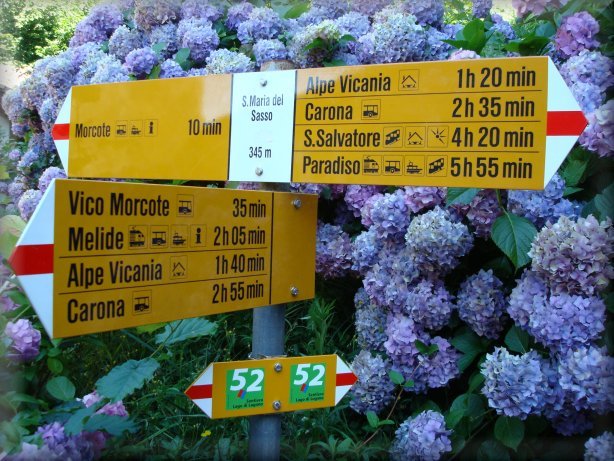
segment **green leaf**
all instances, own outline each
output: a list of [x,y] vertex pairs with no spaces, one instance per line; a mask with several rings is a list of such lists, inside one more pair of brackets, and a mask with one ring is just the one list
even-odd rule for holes
[[217,324],[202,318],[190,318],[192,319],[181,320],[172,322],[166,325],[164,331],[156,335],[156,343],[170,345],[190,339],[213,334],[217,328]]
[[464,205],[470,203],[480,190],[476,188],[447,188],[446,204],[449,206],[455,204],[459,204]]
[[614,184],[611,184],[602,191],[602,193],[598,194],[594,197],[594,201],[596,209],[598,210],[601,216],[601,221],[607,217],[614,218]]
[[10,178],[5,165],[1,165],[0,163],[0,180],[5,180]]
[[64,366],[61,360],[57,358],[53,357],[48,357],[47,360],[47,365],[50,371],[54,374],[59,374],[64,370]]
[[147,79],[158,79],[161,71],[161,66],[160,64],[156,64],[152,69],[150,73],[147,77]]
[[189,70],[191,66],[191,62],[189,58],[190,54],[190,49],[188,48],[182,48],[177,51],[177,52],[174,57],[174,59],[182,68],[185,71]]
[[403,384],[405,381],[405,379],[402,374],[394,370],[388,370],[387,372],[391,380],[394,384],[399,385]]
[[462,352],[469,354],[474,354],[476,355],[486,350],[479,336],[470,329],[466,329],[459,334],[450,339],[450,343],[457,349]]
[[563,197],[567,197],[572,195],[578,192],[580,192],[584,190],[584,188],[578,187],[574,187],[566,186],[563,193]]
[[505,343],[511,351],[522,353],[526,353],[528,350],[529,338],[529,334],[517,326],[513,325],[508,332],[505,337]]
[[491,235],[494,242],[512,262],[517,270],[530,262],[528,254],[533,240],[537,233],[535,226],[528,219],[514,215],[506,211],[503,215],[496,219],[492,227]]
[[506,448],[496,441],[494,440],[488,440],[482,443],[477,453],[477,461],[509,461],[510,457],[509,453]]
[[495,437],[504,445],[515,450],[521,442],[524,437],[524,424],[520,419],[511,417],[499,416],[495,424],[494,429]]
[[470,392],[474,392],[480,389],[485,381],[485,378],[481,373],[477,372],[470,378],[469,382],[468,391]]
[[53,378],[46,383],[46,388],[50,395],[58,400],[66,402],[73,399],[75,395],[76,390],[74,384],[67,378],[63,376],[59,376],[54,378]]
[[83,431],[84,424],[84,420],[92,415],[97,410],[97,406],[93,405],[87,408],[82,408],[76,411],[68,420],[64,426],[65,433],[68,435],[75,435]]
[[151,48],[156,54],[160,54],[161,52],[167,48],[168,44],[165,42],[159,42],[151,46]]
[[102,430],[113,436],[120,436],[125,432],[133,433],[137,431],[137,427],[133,421],[125,417],[115,415],[97,414],[93,414],[87,421],[84,426],[84,430],[91,432]]
[[106,397],[114,401],[120,400],[131,394],[135,390],[141,388],[145,382],[151,379],[158,368],[159,364],[154,358],[146,358],[138,361],[130,360],[113,368],[107,375],[99,379],[96,384],[96,388],[101,396]]
[[485,32],[485,27],[484,22],[480,19],[474,19],[468,23],[462,30],[463,38],[468,42],[466,49],[472,50],[477,53],[481,52],[487,40]]
[[418,351],[422,354],[427,356],[431,356],[439,350],[437,344],[432,344],[428,346],[420,340],[416,340],[415,345]]
[[162,323],[157,323],[148,325],[140,326],[136,327],[136,332],[139,334],[147,333],[151,333],[159,329],[164,327],[169,322],[160,322]]
[[445,418],[446,427],[450,429],[453,429],[461,420],[464,417],[465,411],[464,409],[457,409],[452,411],[452,410],[448,412]]
[[310,6],[310,2],[298,2],[293,6],[285,13],[284,18],[289,19],[295,19],[299,17],[304,13],[309,10]]
[[7,260],[10,256],[25,226],[25,222],[18,216],[12,215],[6,215],[0,218],[0,229],[2,230],[0,234],[0,255]]
[[450,407],[450,412],[455,411],[463,411],[463,417],[477,417],[481,416],[484,412],[484,404],[482,399],[478,395],[470,393],[465,393],[467,394],[462,394],[455,399]]
[[379,425],[379,419],[377,415],[374,411],[370,410],[366,412],[366,416],[369,424],[371,428],[377,428]]
[[327,48],[327,44],[325,40],[320,37],[316,37],[313,41],[305,46],[304,49],[306,51],[317,48],[325,49]]

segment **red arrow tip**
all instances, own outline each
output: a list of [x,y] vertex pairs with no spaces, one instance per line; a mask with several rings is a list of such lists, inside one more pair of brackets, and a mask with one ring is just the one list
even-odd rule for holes
[[199,399],[212,398],[212,387],[211,383],[206,385],[194,385],[187,389],[185,393],[190,399],[194,400]]
[[52,128],[52,137],[55,141],[64,140],[68,140],[69,138],[70,124],[66,123],[62,123],[58,124],[54,124]]
[[582,111],[549,111],[547,114],[547,136],[579,136],[584,130],[588,123],[588,121]]
[[16,247],[7,261],[12,268],[17,276],[44,274],[48,274],[53,273],[53,257],[54,253],[53,248],[54,244],[44,244],[40,245],[20,245]]
[[348,373],[340,373],[336,375],[336,386],[350,386],[354,384],[357,380],[357,376],[354,373],[350,372]]

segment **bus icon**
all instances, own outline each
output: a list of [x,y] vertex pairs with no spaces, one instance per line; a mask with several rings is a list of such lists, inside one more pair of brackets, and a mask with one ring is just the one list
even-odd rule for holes
[[133,314],[145,314],[151,312],[151,291],[138,291],[133,293]]
[[400,160],[385,160],[385,173],[393,174],[400,173],[401,169],[401,164]]

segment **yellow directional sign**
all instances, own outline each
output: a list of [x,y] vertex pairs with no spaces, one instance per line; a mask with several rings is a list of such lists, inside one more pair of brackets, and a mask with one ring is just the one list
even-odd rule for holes
[[586,118],[549,57],[526,57],[325,68],[105,84],[73,88],[60,111],[52,135],[69,176],[118,178],[186,179],[318,183],[445,186],[524,189],[541,189],[550,180],[586,125]]
[[313,297],[314,287],[316,196],[300,194],[70,180],[57,180],[46,193],[11,257],[10,261],[51,337],[65,337],[269,305]]
[[294,411],[335,406],[348,391],[357,379],[347,365],[335,354],[309,357],[273,358],[211,364],[185,392],[192,400],[212,419]]

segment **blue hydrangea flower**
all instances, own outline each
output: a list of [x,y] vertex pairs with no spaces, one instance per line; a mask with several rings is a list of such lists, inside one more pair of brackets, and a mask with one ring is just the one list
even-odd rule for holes
[[[378,238],[385,239],[397,239],[405,233],[410,222],[410,215],[404,191],[400,189],[392,193],[374,196],[370,201],[369,214],[368,219],[370,223],[370,227],[375,230]],[[366,209],[363,205],[361,212],[365,213]]]
[[473,0],[472,7],[472,13],[474,17],[479,18],[488,18],[489,14],[492,7],[492,0]]
[[518,356],[512,355],[504,348],[496,347],[492,354],[487,354],[485,360],[481,366],[481,372],[485,379],[482,392],[487,398],[490,407],[495,409],[497,414],[525,419],[531,414],[539,414],[544,404],[544,396],[547,386],[546,378],[541,369],[539,355],[534,351]]
[[579,205],[564,198],[563,197],[566,185],[564,180],[557,172],[542,191],[512,190],[508,191],[508,209],[515,214],[526,218],[533,222],[538,229],[544,226],[547,221],[554,222],[564,215],[575,217],[579,216]]
[[431,330],[438,330],[444,327],[450,319],[453,308],[453,298],[441,281],[435,280],[422,279],[414,285],[408,288],[408,293],[405,304],[402,308],[402,312],[411,317],[419,328]]
[[46,169],[41,175],[38,180],[38,184],[39,190],[43,193],[46,191],[50,184],[53,179],[63,179],[67,177],[67,176],[64,170],[58,167],[53,166]]
[[202,18],[213,22],[219,19],[223,16],[223,10],[202,0],[185,0],[181,6],[180,15],[182,19],[191,18]]
[[356,53],[361,62],[366,64],[417,61],[421,61],[424,53],[426,39],[424,29],[416,22],[416,18],[410,14],[396,13],[386,17],[385,21],[374,23],[372,31],[359,38]]
[[383,9],[392,3],[392,0],[349,0],[349,5],[350,11],[354,11],[371,17],[377,12]]
[[480,55],[475,52],[476,51],[470,50],[459,49],[451,53],[448,59],[452,61],[456,60],[479,59],[480,59]]
[[558,371],[560,375],[560,384],[563,389],[571,394],[575,410],[593,410],[600,414],[606,414],[614,410],[614,357],[607,356],[607,350],[594,347],[580,347],[575,350],[570,350],[559,358]]
[[30,77],[21,82],[21,84],[17,87],[20,94],[22,103],[24,107],[32,111],[39,110],[43,102],[49,95],[50,88],[47,85],[47,81],[45,75],[46,65],[52,60],[47,57],[45,65],[41,68],[35,67]]
[[335,19],[343,15],[348,12],[348,6],[347,2],[340,2],[337,0],[312,0],[311,3],[312,8],[316,8],[325,12],[326,16],[330,19]]
[[250,12],[249,17],[238,25],[237,32],[237,37],[242,44],[249,44],[254,43],[258,40],[263,39],[269,39],[276,38],[280,35],[284,28],[282,19],[273,9],[266,7],[256,7]]
[[284,43],[277,39],[260,39],[254,45],[252,51],[253,51],[257,66],[261,66],[264,62],[274,60],[282,60],[287,59],[288,53]]
[[202,76],[210,74],[206,68],[193,68],[187,71],[187,75],[188,77],[195,76]]
[[21,95],[19,86],[18,86],[5,92],[2,98],[2,108],[7,115],[11,123],[11,130],[14,135],[21,138],[27,132],[29,127],[27,123],[28,114]]
[[495,191],[491,189],[483,189],[471,201],[467,210],[466,217],[476,236],[482,238],[490,238],[492,226],[496,219],[504,213],[500,205]]
[[476,274],[471,276],[461,283],[460,289],[457,295],[457,303],[460,318],[468,324],[478,335],[493,339],[498,338],[504,327],[506,318],[505,313],[505,299],[502,282],[494,275],[492,270],[481,270]]
[[413,213],[418,213],[428,208],[432,208],[437,205],[439,205],[444,201],[446,193],[443,188],[435,187],[411,186],[404,187],[405,193],[405,200],[409,210]]
[[574,97],[585,114],[589,114],[595,111],[603,102],[605,95],[603,91],[598,86],[588,82],[576,81],[570,88]]
[[441,25],[443,19],[444,9],[444,2],[441,0],[402,0],[400,3],[401,10],[416,17],[417,22],[422,25],[431,25],[437,27]]
[[114,59],[109,56],[98,48],[91,48],[88,50],[84,50],[84,54],[83,61],[77,74],[76,81],[76,85],[83,85],[90,84],[92,79],[102,61],[103,65],[109,58]]
[[553,293],[563,293],[592,295],[603,290],[614,277],[614,267],[609,263],[614,254],[614,231],[611,221],[598,222],[594,216],[590,215],[586,218],[578,218],[575,222],[563,215],[555,224],[548,223],[537,235],[531,246],[529,255],[532,259],[532,269],[539,274],[544,277]]
[[490,30],[494,33],[499,33],[503,35],[507,41],[517,39],[516,33],[509,22],[503,19],[503,17],[495,13],[491,13],[491,18],[493,22],[493,25]]
[[440,413],[431,410],[427,410],[412,418],[411,417],[401,424],[395,433],[395,438],[390,449],[390,456],[392,460],[397,461],[415,460],[416,461],[438,461],[444,454],[452,451],[452,446],[450,438],[452,431],[447,429],[445,423],[444,416]]
[[614,156],[614,100],[611,99],[595,110],[595,112],[586,116],[589,122],[588,126],[579,138],[579,143],[588,150],[595,152],[601,157],[610,157]]
[[387,338],[386,331],[387,319],[387,315],[385,310],[371,302],[364,289],[360,288],[356,294],[354,300],[356,311],[356,319],[355,324],[356,328],[357,342],[361,348],[375,351],[384,352],[384,343]]
[[340,227],[333,225],[319,222],[316,237],[316,272],[326,278],[335,278],[347,275],[351,267],[351,244],[348,236]]
[[568,86],[572,86],[575,81],[581,81],[597,85],[602,91],[606,91],[608,87],[614,84],[614,76],[612,72],[614,61],[606,56],[597,51],[582,50],[578,55],[573,56],[566,61],[559,69],[561,74]]
[[147,32],[157,26],[168,23],[175,22],[179,19],[180,15],[181,0],[140,0],[135,4],[134,15],[134,21],[138,28]]
[[152,70],[154,66],[158,64],[158,57],[152,49],[148,47],[144,47],[132,51],[126,56],[125,65],[128,72],[136,76],[137,78],[141,78],[149,74]]
[[394,390],[395,386],[390,379],[387,373],[391,366],[390,362],[379,355],[374,356],[367,350],[361,350],[352,362],[351,367],[358,380],[352,387],[350,407],[355,411],[363,414],[369,411],[380,412],[390,404],[394,399]]
[[59,103],[54,100],[53,98],[49,97],[44,100],[41,105],[39,110],[39,114],[43,127],[44,131],[50,132],[57,118],[59,110]]
[[118,59],[123,62],[129,53],[134,50],[144,46],[144,42],[142,34],[136,30],[131,30],[123,24],[114,31],[109,40],[108,45],[109,53]]
[[159,78],[169,78],[184,77],[188,75],[181,67],[177,62],[171,59],[168,59],[161,63],[161,69],[160,73]]
[[522,275],[516,287],[513,289],[509,298],[508,313],[518,326],[524,329],[528,329],[529,321],[532,314],[535,310],[535,306],[541,306],[546,304],[549,295],[549,291],[544,280],[533,271],[526,270]]
[[13,202],[17,202],[19,198],[29,187],[28,177],[18,174],[15,177],[7,187],[7,191]]
[[[219,44],[219,36],[213,28],[210,22],[205,26],[188,27],[183,34],[181,40],[181,47],[190,49],[190,57],[196,64],[200,65],[204,64],[208,57],[214,50],[219,51],[222,50],[216,50]],[[178,36],[180,32],[178,27]]]
[[373,228],[360,234],[353,240],[351,249],[352,269],[363,275],[376,263],[378,254],[382,248],[383,244],[381,240],[377,235]]
[[295,34],[288,45],[288,54],[290,59],[300,68],[320,67],[324,62],[332,59],[332,55],[330,51],[329,47],[317,47],[309,49],[307,48],[314,40],[318,39],[328,44],[333,44],[337,42],[341,36],[341,32],[333,20],[324,20],[316,24],[309,24]]
[[255,63],[248,58],[245,54],[239,52],[223,49],[219,49],[212,52],[206,60],[207,64],[206,69],[211,74],[236,73],[251,72],[255,70]]
[[587,49],[596,49],[600,44],[596,37],[599,32],[599,24],[595,18],[589,13],[585,11],[581,11],[564,18],[559,27],[554,38],[556,50],[565,58],[577,55],[581,51]]
[[[351,11],[336,19],[335,24],[339,30],[342,36],[346,35],[350,35],[356,40],[370,31],[371,25],[368,16],[355,11]],[[357,41],[349,41],[342,51],[355,52],[357,44]]]
[[458,364],[461,354],[444,338],[437,336],[430,339],[423,335],[422,341],[425,345],[430,346],[436,345],[438,350],[431,355],[427,355],[420,353],[415,356],[416,364],[412,372],[401,372],[406,379],[413,379],[414,385],[410,390],[414,392],[424,392],[431,388],[438,388],[446,386],[449,381],[460,375]]
[[442,40],[450,39],[447,34],[433,27],[431,27],[425,30],[425,34],[426,44],[424,52],[424,61],[434,61],[447,60],[452,50],[452,46]]
[[88,42],[100,43],[108,39],[116,28],[120,26],[123,22],[123,16],[121,12],[115,5],[108,4],[94,6],[87,17],[77,24],[74,35],[70,41],[70,47],[76,47]]
[[385,349],[388,355],[392,360],[396,368],[403,367],[412,371],[417,364],[416,359],[419,354],[414,342],[422,339],[422,335],[417,330],[414,322],[409,316],[401,314],[389,314],[387,320],[387,325],[386,329],[387,339],[384,344]]
[[593,437],[588,439],[585,444],[584,461],[611,461],[614,450],[614,434],[606,430],[604,433],[597,437]]
[[361,217],[361,209],[364,205],[367,199],[382,192],[383,188],[378,186],[356,185],[348,185],[345,194],[344,199],[349,208],[357,218]]
[[17,203],[17,207],[23,220],[28,221],[34,212],[36,208],[42,197],[42,194],[40,190],[28,189],[22,195]]
[[[109,83],[116,82],[124,82],[130,79],[126,66],[122,65],[120,61],[109,55],[103,58],[98,64],[97,69],[90,81],[91,84]],[[136,65],[136,61],[132,61],[135,65]]]
[[245,1],[238,3],[234,4],[228,9],[227,14],[227,18],[225,22],[226,27],[230,30],[236,30],[240,24],[248,19],[254,7],[251,3]]
[[161,57],[165,59],[170,58],[179,48],[178,28],[175,24],[167,23],[153,28],[149,34],[145,37],[146,43],[148,46],[152,47],[161,43],[165,44],[165,46],[161,48],[159,52]]
[[425,274],[432,273],[446,274],[458,264],[460,258],[469,252],[473,245],[473,238],[465,224],[453,222],[450,212],[437,206],[436,208],[414,218],[409,225],[405,238],[410,253],[415,265]]

